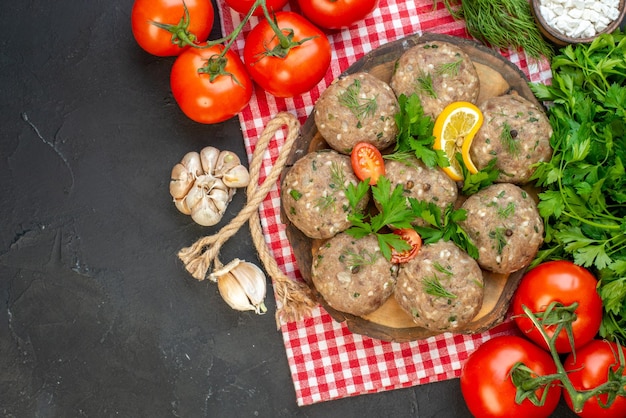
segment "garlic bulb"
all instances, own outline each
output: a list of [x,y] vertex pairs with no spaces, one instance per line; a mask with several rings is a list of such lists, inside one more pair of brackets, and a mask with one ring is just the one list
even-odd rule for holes
[[227,265],[211,274],[210,278],[217,281],[219,291],[221,296],[231,308],[241,311],[253,310],[258,314],[264,314],[267,310],[264,304],[264,300],[266,295],[266,277],[263,271],[255,264],[237,259],[235,259]]
[[221,151],[214,147],[204,147],[200,152],[188,152],[181,161],[174,166],[171,173],[170,192],[176,208],[182,213],[188,215],[197,223],[204,226],[212,226],[219,223],[237,188],[246,187],[251,179],[247,168],[242,165],[238,156],[230,151]]

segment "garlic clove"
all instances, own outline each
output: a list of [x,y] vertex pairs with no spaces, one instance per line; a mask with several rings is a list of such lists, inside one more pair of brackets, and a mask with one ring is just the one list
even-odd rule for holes
[[204,148],[200,152],[200,157],[202,168],[205,174],[212,176],[214,176],[214,172],[217,165],[220,152],[217,148],[209,146]]
[[191,214],[191,210],[189,208],[186,203],[186,199],[184,197],[182,198],[173,200],[176,208],[182,213],[186,215],[190,215]]
[[257,313],[266,311],[264,301],[266,294],[266,277],[263,271],[253,263],[242,261],[234,268],[230,272],[237,280],[244,290],[251,303],[257,308]]
[[250,179],[250,175],[246,167],[242,165],[237,165],[229,170],[223,175],[222,180],[227,187],[233,188],[237,188],[246,187],[249,183]]
[[234,276],[230,273],[227,273],[218,277],[217,283],[219,292],[224,301],[232,308],[241,311],[250,311],[248,310],[256,311],[256,307],[251,304],[245,291]]
[[210,191],[209,196],[212,200],[215,207],[218,212],[223,215],[231,199],[230,193],[226,190],[215,188]]
[[186,195],[193,185],[195,181],[195,176],[181,163],[177,163],[173,168],[171,173],[170,186],[169,188],[171,196],[175,199],[181,199]]
[[220,152],[215,169],[215,175],[220,176],[231,170],[233,168],[241,164],[239,157],[234,152],[225,150]]
[[182,158],[181,163],[194,178],[204,174],[199,153],[195,152],[189,152]]
[[[268,312],[264,302],[267,286],[266,284],[267,280],[263,271],[255,264],[237,259],[235,259],[226,265],[210,274],[209,278],[214,281],[218,281],[218,287],[222,281],[231,282],[231,278],[235,280],[246,296],[248,303],[253,306],[255,313],[260,314]],[[241,301],[238,305],[245,306]]]
[[222,218],[223,214],[216,209],[214,202],[208,198],[204,198],[199,200],[196,204],[191,210],[190,217],[197,223],[202,226],[213,226],[219,223]]

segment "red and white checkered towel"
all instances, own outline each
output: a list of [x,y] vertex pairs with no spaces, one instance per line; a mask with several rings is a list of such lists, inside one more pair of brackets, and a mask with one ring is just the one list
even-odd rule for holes
[[[458,377],[464,361],[481,343],[497,335],[514,333],[513,323],[508,321],[484,333],[473,335],[455,335],[448,333],[418,341],[403,343],[390,343],[351,333],[344,324],[335,322],[323,308],[316,308],[311,317],[299,322],[283,324],[281,328],[298,404],[303,405],[345,397],[396,389]],[[327,34],[333,49],[331,66],[323,80],[308,93],[289,99],[276,98],[257,88],[249,105],[239,116],[247,152],[251,156],[256,142],[268,121],[281,110],[295,114],[303,124],[320,94],[334,79],[365,54],[384,44],[410,35],[430,32],[467,37],[464,22],[454,20],[440,1],[435,8],[432,0],[403,1],[399,0],[380,0],[376,10],[359,23],[345,30]],[[280,201],[278,184],[263,202],[260,211],[264,233],[278,263],[290,278],[301,278],[294,255],[280,219]],[[520,68],[533,82],[550,80],[551,75],[548,61],[537,63],[514,51],[502,51],[503,55]],[[230,33],[241,21],[242,16],[232,10],[222,2],[220,12],[223,33]],[[266,156],[260,178],[262,182],[270,170],[284,140],[278,133]],[[244,28],[243,33],[233,45],[233,50],[242,53],[245,35],[259,20],[253,17]]]

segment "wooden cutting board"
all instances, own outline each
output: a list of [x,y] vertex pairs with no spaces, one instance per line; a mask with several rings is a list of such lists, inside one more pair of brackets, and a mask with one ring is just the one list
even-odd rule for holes
[[[427,33],[422,35],[413,35],[384,45],[372,51],[353,64],[339,77],[358,72],[367,72],[389,83],[396,60],[407,50],[416,45],[436,40],[448,42],[461,48],[470,56],[478,72],[481,87],[478,103],[487,98],[508,93],[516,93],[536,104],[539,108],[543,108],[528,86],[528,80],[516,66],[496,52],[474,41],[448,35]],[[404,342],[426,338],[437,334],[437,332],[416,326],[408,315],[399,306],[392,295],[382,307],[367,316],[359,317],[332,309],[320,296],[320,302],[334,319],[341,322],[345,321],[347,326],[352,332],[387,341]],[[485,331],[503,321],[509,308],[509,303],[523,274],[523,269],[509,275],[496,274],[484,271],[485,284],[483,306],[471,323],[456,332],[468,334]],[[286,234],[292,246],[299,269],[303,277],[312,288],[311,269],[313,256],[322,241],[309,238],[290,223],[281,208],[281,219],[286,225]],[[309,116],[304,124],[288,159],[282,178],[296,161],[308,153],[320,149],[329,148],[317,130],[313,117]]]

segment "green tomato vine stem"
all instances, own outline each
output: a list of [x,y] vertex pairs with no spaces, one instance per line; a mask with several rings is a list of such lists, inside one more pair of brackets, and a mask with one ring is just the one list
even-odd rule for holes
[[[556,339],[564,327],[568,326],[571,320],[557,323],[553,336],[549,337],[539,320],[536,314],[531,311],[525,304],[522,308],[525,314],[530,320],[542,336],[549,348],[549,352],[556,366],[557,372],[551,375],[534,377],[530,374],[525,378],[513,383],[524,393],[533,392],[540,387],[545,387],[544,392],[550,389],[546,386],[555,380],[559,381],[563,389],[567,392],[571,399],[573,411],[580,414],[586,401],[601,394],[614,394],[619,392],[623,388],[626,383],[626,377],[622,376],[616,376],[616,378],[608,381],[592,389],[582,391],[578,391],[572,383],[555,347]],[[511,373],[513,375],[521,373],[528,373],[526,366],[520,363],[515,365]],[[620,362],[620,370],[624,369],[626,362],[622,353],[621,347],[618,345],[619,358]],[[609,407],[611,402],[605,406]],[[575,357],[575,351],[572,352]],[[554,301],[551,306],[556,303]],[[552,310],[549,306],[548,310]]]

